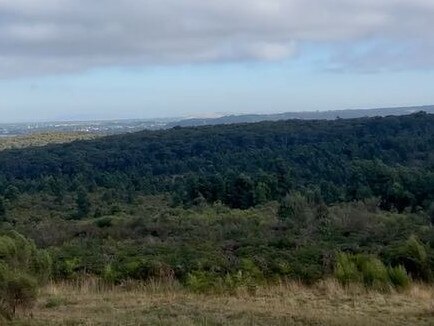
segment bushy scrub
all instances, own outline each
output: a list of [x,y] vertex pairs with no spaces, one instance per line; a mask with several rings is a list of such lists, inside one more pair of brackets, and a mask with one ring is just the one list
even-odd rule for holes
[[0,236],[0,315],[4,318],[10,319],[15,315],[17,307],[30,307],[36,299],[37,289],[38,285],[42,284],[47,280],[50,275],[51,263],[49,256],[44,252],[36,249],[34,243],[29,241],[14,231]]
[[433,281],[433,274],[429,264],[429,259],[426,247],[420,241],[416,236],[412,235],[403,243],[397,245],[388,250],[386,255],[391,264],[396,265],[402,265],[414,279],[418,279],[424,281]]
[[335,271],[335,276],[341,284],[347,285],[353,282],[359,282],[363,279],[360,271],[359,271],[355,262],[354,261],[353,256],[344,253],[340,253],[337,258],[337,261]]
[[193,272],[188,274],[185,283],[186,287],[194,292],[202,293],[210,291],[218,286],[219,282],[221,286],[222,279],[218,276],[207,273],[202,271]]
[[302,194],[298,192],[293,192],[295,193],[288,194],[281,200],[278,213],[279,217],[283,220],[287,220],[296,223],[296,222],[301,223],[306,223],[307,221],[308,203],[306,198]]
[[312,245],[311,246],[307,246],[294,250],[290,259],[289,264],[291,269],[290,276],[294,279],[301,281],[307,284],[312,284],[316,282],[321,279],[324,275],[323,255],[323,251],[320,246]]
[[362,255],[356,255],[356,263],[358,268],[361,272],[362,277],[364,285],[368,287],[379,289],[387,289],[390,283],[388,274],[387,269],[383,263],[377,258],[372,256]]
[[382,290],[387,290],[390,286],[394,286],[398,288],[406,287],[410,284],[411,280],[403,266],[391,267],[387,268],[381,260],[374,256],[361,254],[354,255],[352,254],[340,253],[337,257],[337,261],[335,271],[335,276],[343,285],[347,285],[351,283],[362,283],[367,287]]
[[388,269],[388,273],[391,284],[397,288],[407,288],[411,283],[411,279],[407,272],[403,266],[397,266],[395,267],[389,267]]
[[195,271],[188,274],[185,282],[185,286],[192,291],[200,293],[235,293],[238,288],[245,288],[250,293],[255,293],[257,286],[263,283],[265,279],[263,274],[251,259],[242,259],[239,270],[235,272],[222,275],[216,273],[203,271]]
[[37,291],[37,282],[35,278],[30,275],[25,273],[15,272],[6,269],[2,271],[0,293],[1,293],[0,300],[0,314],[10,320],[15,315],[17,307],[22,307],[26,308],[31,307],[36,299]]

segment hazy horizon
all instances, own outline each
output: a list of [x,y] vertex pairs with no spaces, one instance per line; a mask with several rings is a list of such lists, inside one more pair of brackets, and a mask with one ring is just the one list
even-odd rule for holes
[[425,104],[421,105],[400,106],[384,107],[360,107],[356,108],[328,109],[322,109],[284,111],[266,112],[205,112],[194,115],[164,116],[142,117],[138,116],[134,117],[126,117],[118,116],[120,117],[92,118],[93,117],[86,118],[86,116],[78,117],[62,117],[54,119],[17,120],[5,121],[0,120],[0,124],[23,124],[30,123],[28,124],[47,123],[75,123],[98,122],[123,121],[168,121],[172,122],[190,119],[210,119],[231,116],[258,115],[275,115],[293,113],[320,113],[346,111],[362,111],[403,109],[415,109],[427,107],[434,107],[434,104]]

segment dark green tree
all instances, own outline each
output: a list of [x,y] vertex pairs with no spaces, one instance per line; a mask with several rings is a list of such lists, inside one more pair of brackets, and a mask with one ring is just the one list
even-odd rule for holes
[[10,185],[6,188],[4,197],[9,200],[12,201],[16,200],[18,197],[20,193],[19,189],[15,186],[14,185]]
[[6,208],[5,201],[3,197],[0,197],[0,222],[6,220]]
[[259,182],[256,186],[255,188],[255,192],[254,197],[255,204],[263,204],[267,202],[270,198],[271,197],[271,193],[270,189],[267,184],[263,182]]
[[228,197],[228,202],[231,207],[235,208],[246,209],[254,205],[254,184],[250,177],[243,174],[241,174],[233,180]]
[[90,213],[91,207],[91,205],[88,194],[84,187],[80,187],[77,192],[76,204],[77,206],[77,216],[78,218],[82,218],[86,217]]
[[428,213],[430,220],[431,224],[434,225],[434,203],[431,203],[428,209]]

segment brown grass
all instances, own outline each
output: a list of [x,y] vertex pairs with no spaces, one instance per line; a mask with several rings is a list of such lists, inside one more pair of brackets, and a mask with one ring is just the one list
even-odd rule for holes
[[0,138],[0,151],[11,149],[15,149],[31,147],[38,147],[45,146],[49,144],[54,144],[67,143],[79,140],[92,140],[104,135],[87,132],[76,132],[72,131],[70,132],[38,132],[33,134],[25,135],[21,135],[12,137]]
[[416,284],[404,292],[378,293],[355,286],[345,289],[332,280],[322,282],[312,287],[307,287],[297,283],[286,283],[260,288],[254,296],[246,290],[240,290],[234,295],[204,295],[191,293],[172,282],[165,283],[153,282],[146,284],[125,284],[121,286],[104,286],[95,280],[90,279],[85,281],[73,283],[50,284],[42,291],[39,301],[30,314],[23,311],[14,325],[383,325],[434,325],[434,287]]

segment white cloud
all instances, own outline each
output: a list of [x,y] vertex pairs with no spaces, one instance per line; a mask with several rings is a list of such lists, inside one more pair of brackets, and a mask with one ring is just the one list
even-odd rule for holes
[[[278,60],[290,57],[295,53],[296,48],[305,43],[327,44],[335,52],[329,64],[342,69],[362,68],[373,69],[390,67],[396,69],[419,67],[434,67],[434,39],[430,32],[434,29],[434,1],[430,0],[217,0],[0,0],[0,76],[59,73],[84,70],[96,67],[113,66],[166,64],[253,60]],[[374,40],[376,45],[374,50],[359,52],[359,45]]]

